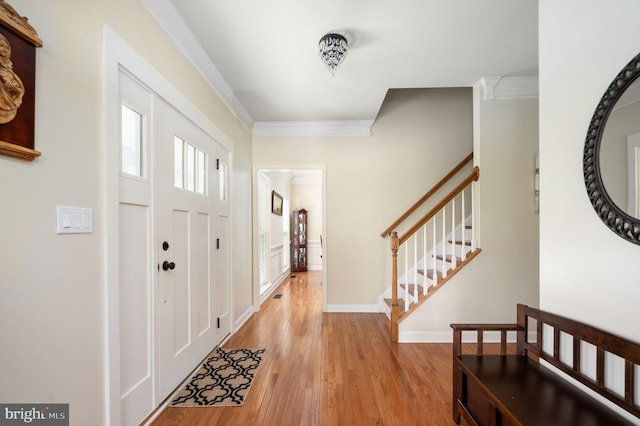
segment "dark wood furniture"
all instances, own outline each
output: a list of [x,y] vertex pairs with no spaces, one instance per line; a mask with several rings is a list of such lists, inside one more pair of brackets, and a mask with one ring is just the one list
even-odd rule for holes
[[299,209],[292,212],[292,232],[291,255],[291,266],[293,272],[303,272],[307,271],[307,210],[303,209]]
[[0,154],[7,155],[24,160],[32,161],[42,154],[35,149],[35,99],[36,77],[36,48],[41,47],[42,43],[35,30],[15,9],[4,0],[0,0]]
[[[453,418],[458,425],[461,417],[470,425],[494,425],[559,426],[563,425],[594,426],[631,425],[640,423],[639,395],[635,395],[640,377],[640,348],[639,344],[580,322],[524,305],[517,304],[517,324],[453,324]],[[635,422],[629,421],[586,392],[571,384],[560,373],[552,371],[554,367],[638,418]],[[484,332],[500,333],[500,355],[484,355]],[[465,331],[477,333],[477,342],[474,354],[463,354],[462,336]],[[507,355],[507,333],[516,333],[515,354]]]

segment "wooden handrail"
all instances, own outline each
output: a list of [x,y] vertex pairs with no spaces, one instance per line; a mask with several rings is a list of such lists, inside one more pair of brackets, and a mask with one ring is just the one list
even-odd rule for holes
[[413,234],[417,231],[455,197],[472,182],[479,180],[479,167],[475,166],[471,174],[466,178],[422,218],[399,238],[399,244],[401,245]]
[[380,234],[383,239],[390,235],[393,230],[401,223],[405,220],[418,208],[438,190],[445,184],[465,166],[469,162],[473,159],[473,153],[471,153],[456,166],[443,178],[437,183],[419,200],[412,206],[391,225]]

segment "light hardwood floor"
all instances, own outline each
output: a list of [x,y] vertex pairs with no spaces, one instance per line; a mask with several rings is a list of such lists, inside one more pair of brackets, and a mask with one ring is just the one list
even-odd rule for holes
[[266,353],[244,405],[240,407],[166,408],[152,425],[350,425],[454,425],[452,418],[452,349],[450,344],[391,344],[389,334],[389,321],[384,314],[322,313],[321,272],[293,273],[273,294],[283,294],[279,300],[271,297],[251,319],[222,346],[226,348],[266,348]]

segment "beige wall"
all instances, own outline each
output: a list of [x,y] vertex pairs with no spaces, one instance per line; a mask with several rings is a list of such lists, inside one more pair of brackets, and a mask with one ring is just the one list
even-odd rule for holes
[[253,162],[257,169],[262,165],[305,166],[326,165],[326,233],[324,237],[327,274],[327,304],[329,309],[354,308],[362,305],[375,308],[378,296],[390,285],[390,257],[389,242],[379,236],[381,232],[472,150],[472,104],[471,89],[427,89],[423,90],[399,90],[390,92],[368,137],[254,137]]
[[[104,256],[103,163],[104,114],[102,93],[103,55],[102,46],[103,24],[111,27],[187,96],[189,100],[224,131],[235,144],[232,205],[233,247],[233,275],[236,313],[251,307],[250,293],[246,287],[251,282],[250,251],[251,201],[251,145],[249,133],[195,71],[171,45],[140,2],[135,0],[118,0],[97,3],[78,0],[39,2],[12,0],[11,4],[35,27],[45,44],[37,53],[36,148],[44,154],[32,164],[0,156],[0,192],[3,198],[0,225],[0,288],[0,328],[4,343],[0,359],[0,402],[51,402],[70,403],[71,424],[104,424],[105,418],[106,357]],[[60,236],[55,233],[55,205],[91,207],[94,213],[94,233]]]
[[[254,138],[254,164],[327,164],[327,215],[326,258],[329,276],[327,293],[329,310],[352,309],[357,311],[358,306],[375,304],[379,295],[390,285],[390,253],[387,240],[379,238],[379,233],[467,154],[471,152],[472,104],[471,89],[440,90],[391,91],[374,126],[372,137],[332,138]],[[537,124],[538,100],[478,101],[476,160],[481,169],[480,204],[483,252],[449,284],[401,325],[401,339],[408,341],[447,340],[450,336],[449,323],[456,321],[481,321],[504,322],[514,320],[516,302],[538,305],[538,218],[533,209],[533,185],[538,139]]]
[[590,205],[584,185],[582,167],[584,142],[592,115],[605,90],[617,74],[640,50],[640,27],[636,24],[640,12],[640,2],[633,0],[600,1],[596,0],[540,0],[540,150],[541,184],[540,247],[540,307],[601,327],[638,341],[640,333],[637,323],[640,294],[637,265],[640,248],[615,235],[602,223]]
[[479,227],[482,252],[400,326],[400,341],[449,341],[451,334],[449,324],[453,322],[515,322],[516,302],[538,306],[538,215],[534,213],[533,201],[535,160],[538,147],[538,99],[482,101],[482,93],[477,89],[475,116],[476,126],[474,160],[480,168],[479,193]]

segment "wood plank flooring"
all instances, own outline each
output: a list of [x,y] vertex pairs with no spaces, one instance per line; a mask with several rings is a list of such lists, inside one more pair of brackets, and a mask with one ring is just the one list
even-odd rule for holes
[[165,408],[152,425],[419,425],[454,425],[452,418],[452,357],[450,344],[391,344],[389,334],[389,321],[384,314],[323,313],[321,272],[293,273],[296,277],[287,279],[274,294],[282,294],[281,298],[270,298],[246,324],[224,344],[224,348],[266,348],[266,353],[244,405],[240,407]]

